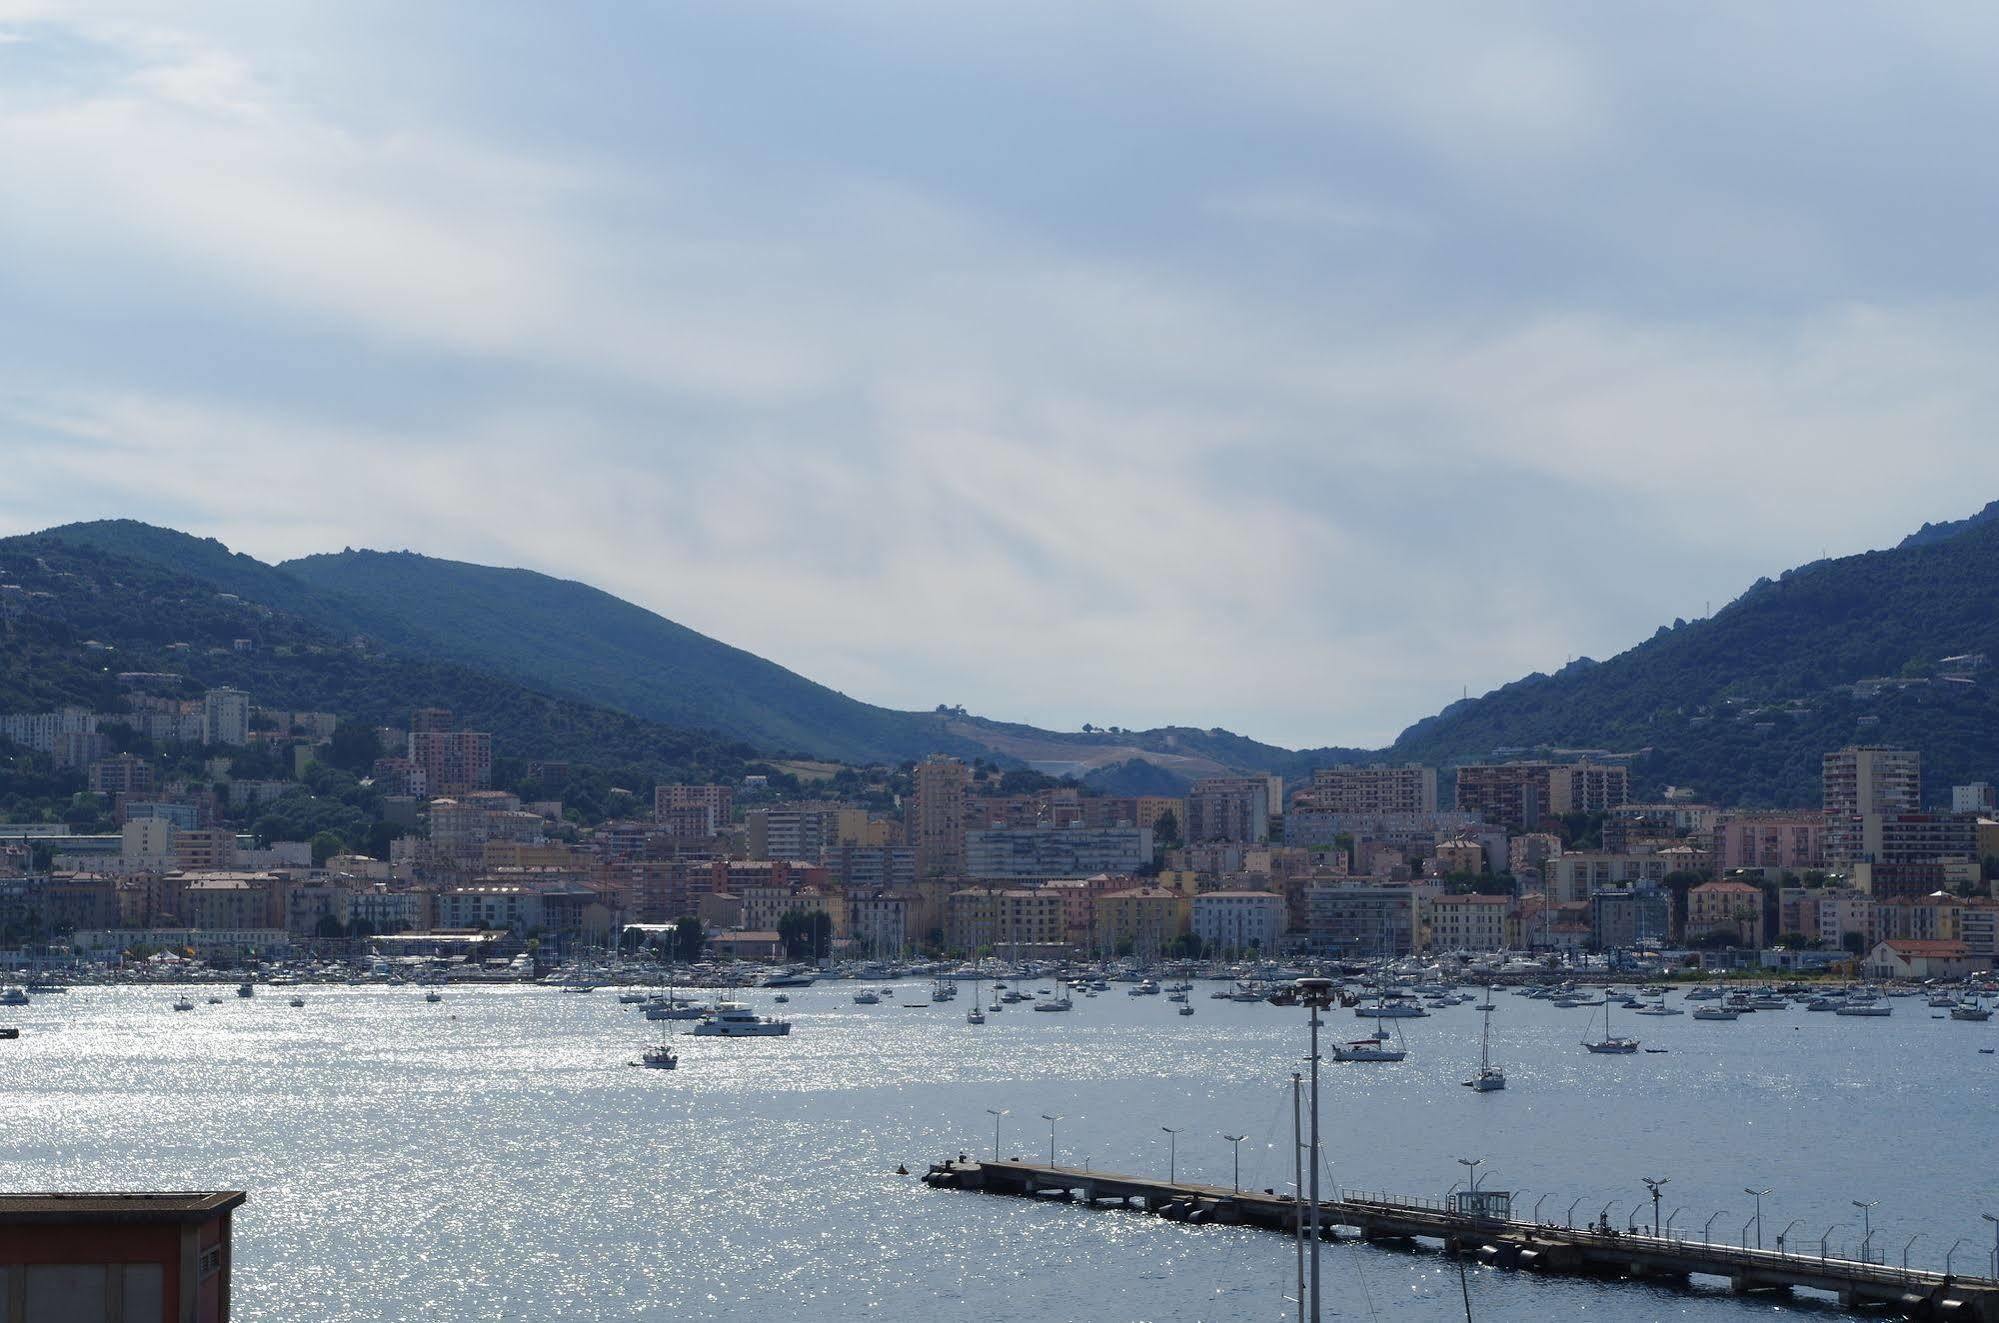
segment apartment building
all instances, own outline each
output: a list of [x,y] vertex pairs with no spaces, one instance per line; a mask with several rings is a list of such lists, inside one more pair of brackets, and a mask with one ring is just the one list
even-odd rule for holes
[[1272,804],[1269,777],[1210,778],[1195,782],[1186,797],[1187,816],[1182,835],[1191,844],[1216,842],[1258,844],[1268,841]]
[[1027,882],[1086,876],[1099,873],[1130,874],[1151,863],[1154,848],[1150,828],[1089,828],[1076,826],[978,830],[965,834],[963,870],[970,877],[985,880]]
[[1685,940],[1691,943],[1724,934],[1734,946],[1757,948],[1765,946],[1763,891],[1758,887],[1734,881],[1714,881],[1695,886],[1689,893]]
[[1411,764],[1403,766],[1344,766],[1314,770],[1311,785],[1294,794],[1292,807],[1314,812],[1357,814],[1431,813],[1438,810],[1436,768]]
[[410,732],[407,755],[421,770],[430,794],[453,796],[490,788],[492,771],[492,738],[489,732],[423,730]]
[[1752,869],[1800,872],[1824,869],[1827,863],[1826,842],[1829,819],[1825,814],[1803,813],[1746,813],[1724,815],[1715,825],[1714,844],[1717,867],[1724,873]]
[[1114,951],[1130,950],[1144,958],[1161,954],[1189,928],[1190,898],[1171,889],[1143,886],[1102,893],[1095,901],[1095,930],[1098,941]]
[[913,787],[906,818],[906,841],[914,850],[919,880],[963,876],[966,869],[966,798],[969,781],[968,770],[958,759],[934,755],[917,765],[913,773]]
[[1918,751],[1875,746],[1851,746],[1822,755],[1822,792],[1824,812],[1829,819],[1825,853],[1829,864],[1839,867],[1868,856],[1863,840],[1870,817],[1919,813],[1922,807],[1921,759]]
[[1438,894],[1430,897],[1423,908],[1427,931],[1424,949],[1440,951],[1493,952],[1509,947],[1509,919],[1514,903],[1510,896],[1465,894]]
[[[675,834],[695,836],[713,835],[728,826],[733,818],[734,792],[731,786],[707,784],[703,785],[660,785],[655,788],[653,810],[655,819],[663,822],[673,817],[681,829]],[[787,853],[786,857],[801,857],[793,853]]]
[[985,950],[1020,956],[1050,956],[1067,952],[1063,896],[1041,888],[964,888],[949,893],[946,909],[946,943],[949,948],[969,953]]
[[1406,884],[1349,884],[1312,886],[1306,892],[1309,940],[1314,951],[1359,959],[1391,958],[1409,955],[1420,948],[1420,905],[1424,896],[1435,893]]
[[1192,898],[1190,916],[1191,929],[1209,951],[1277,953],[1287,926],[1286,897],[1273,892],[1250,890],[1225,890],[1198,894]]

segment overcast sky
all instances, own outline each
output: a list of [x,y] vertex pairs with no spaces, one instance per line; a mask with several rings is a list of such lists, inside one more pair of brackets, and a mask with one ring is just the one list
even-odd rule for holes
[[947,703],[1046,726],[1216,724],[1287,745],[1376,744],[1448,701],[1585,653],[1605,657],[1796,562],[1878,546],[1999,495],[1994,358],[1999,8],[1979,5],[1388,4],[841,3],[0,3],[0,533],[123,515],[210,535],[267,560],[352,544],[527,567],[590,582],[859,697],[905,708]]

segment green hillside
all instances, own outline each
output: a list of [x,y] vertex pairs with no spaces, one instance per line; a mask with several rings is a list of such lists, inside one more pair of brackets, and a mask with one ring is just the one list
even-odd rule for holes
[[[249,597],[258,563],[235,567],[229,590],[154,561],[110,554],[95,544],[54,533],[0,540],[0,580],[38,596],[0,631],[0,711],[32,711],[71,702],[115,713],[124,703],[115,675],[122,670],[185,675],[185,695],[223,684],[245,688],[263,706],[329,711],[366,724],[403,724],[412,706],[449,706],[468,728],[492,730],[498,756],[551,758],[633,769],[650,778],[692,780],[739,775],[758,754],[749,745],[704,731],[677,728],[533,690],[519,683],[447,662],[405,656],[352,642],[342,628]],[[237,639],[250,640],[251,651],[236,651]]]
[[774,751],[797,752],[858,762],[916,757],[944,746],[932,720],[859,702],[742,650],[724,644],[594,588],[525,570],[481,566],[401,552],[348,551],[288,561],[276,569],[312,587],[367,605],[365,618],[397,645],[530,681],[542,687],[667,724],[710,728]]
[[[1459,762],[1490,757],[1494,751],[1549,747],[1649,751],[1634,764],[1647,791],[1669,783],[1692,784],[1705,797],[1756,803],[1810,803],[1816,799],[1819,754],[1851,742],[1893,743],[1921,749],[1933,797],[1947,794],[1949,783],[1999,777],[1999,712],[1989,671],[1973,671],[1968,682],[1939,676],[1941,659],[1971,652],[1999,658],[1999,522],[1975,517],[1885,551],[1814,563],[1758,584],[1711,619],[1664,628],[1652,639],[1606,662],[1575,664],[1557,676],[1531,676],[1409,727],[1388,753],[1394,759]],[[1856,697],[1851,685],[1877,676],[1896,682],[1875,693]]]

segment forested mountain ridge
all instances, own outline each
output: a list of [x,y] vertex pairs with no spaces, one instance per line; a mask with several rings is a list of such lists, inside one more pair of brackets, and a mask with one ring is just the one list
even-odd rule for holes
[[1502,749],[1589,748],[1645,753],[1633,764],[1647,794],[1665,784],[1690,784],[1705,798],[1752,803],[1810,803],[1816,799],[1819,754],[1853,742],[1893,743],[1922,750],[1933,795],[1947,795],[1948,784],[1999,774],[1999,706],[1991,690],[1997,676],[1971,662],[1944,659],[1978,654],[1999,659],[1999,525],[1987,513],[1913,537],[1896,548],[1817,562],[1758,583],[1711,618],[1664,627],[1651,639],[1603,663],[1578,663],[1553,676],[1533,675],[1410,726],[1387,752],[1393,759],[1447,763],[1489,758]]

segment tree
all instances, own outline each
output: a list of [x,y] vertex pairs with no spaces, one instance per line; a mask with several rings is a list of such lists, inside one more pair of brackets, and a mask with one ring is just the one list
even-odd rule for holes
[[705,932],[703,923],[695,916],[684,916],[676,921],[674,933],[674,948],[677,958],[686,963],[693,963],[701,958],[705,944]]
[[832,925],[830,916],[823,911],[791,910],[781,915],[777,922],[777,932],[785,948],[787,959],[793,961],[815,961],[825,959],[830,953]]
[[1161,812],[1152,826],[1155,842],[1158,846],[1176,846],[1180,844],[1180,826],[1176,815],[1170,808]]
[[346,846],[344,839],[333,831],[320,831],[311,837],[310,844],[313,867],[323,867],[329,858],[345,850]]
[[323,755],[323,761],[334,767],[360,775],[367,773],[381,753],[376,727],[356,722],[342,722],[337,724]]
[[1843,933],[1841,940],[1841,947],[1851,954],[1857,957],[1865,954],[1867,949],[1867,939],[1864,933],[1849,930]]
[[1168,952],[1171,958],[1197,960],[1202,959],[1207,953],[1206,942],[1196,933],[1189,931],[1179,935],[1169,947]]
[[341,939],[345,934],[345,927],[337,917],[330,913],[321,917],[316,926],[316,936],[323,941],[333,941]]

